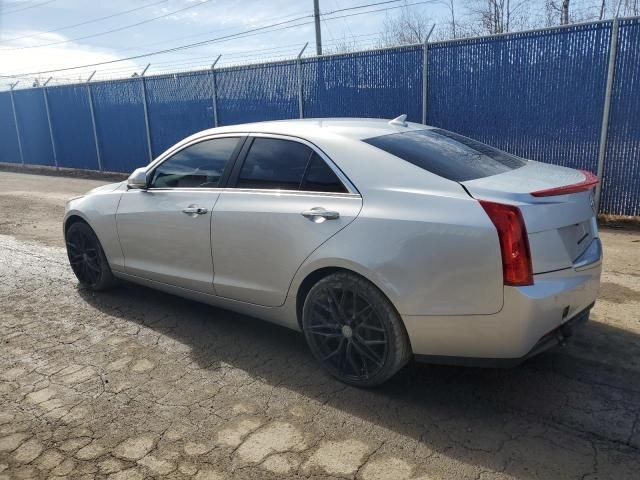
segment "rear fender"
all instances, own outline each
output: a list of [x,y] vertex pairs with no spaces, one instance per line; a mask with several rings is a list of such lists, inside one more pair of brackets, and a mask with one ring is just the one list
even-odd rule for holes
[[[411,198],[396,205],[388,196],[383,211],[367,200],[359,217],[347,227],[326,242],[301,265],[292,282],[288,296],[295,295],[302,281],[311,273],[320,268],[334,267],[352,270],[374,283],[389,299],[401,315],[458,315],[491,314],[501,310],[503,302],[502,264],[497,232],[477,201],[470,198],[422,197],[412,205]],[[442,222],[455,217],[460,224]],[[380,219],[381,210],[386,216]]]

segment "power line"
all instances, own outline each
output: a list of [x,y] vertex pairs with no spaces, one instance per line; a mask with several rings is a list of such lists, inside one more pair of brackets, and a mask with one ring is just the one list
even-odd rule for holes
[[34,8],[46,5],[58,0],[48,0],[37,4],[7,11],[3,9],[0,10],[1,15],[2,14],[7,15]]
[[21,47],[7,48],[2,49],[2,51],[20,50],[27,49],[38,48],[56,45],[63,44],[109,34],[136,27],[160,19],[165,18],[170,16],[190,9],[195,8],[210,2],[211,0],[204,0],[200,2],[165,14],[138,22],[113,29],[84,36],[45,44],[41,44]]
[[[232,59],[237,59],[241,60],[257,58],[264,58],[265,54],[272,54],[279,57],[286,56],[290,58],[299,52],[300,44],[297,43],[268,48],[238,52],[233,52],[222,56],[222,62]],[[204,65],[209,68],[211,59],[211,55],[193,57],[183,60],[171,60],[153,63],[151,68],[161,66],[166,70],[173,67],[180,67],[185,68],[188,66],[196,65],[200,66]],[[98,75],[108,73],[115,73],[131,71],[135,71],[138,67],[117,67],[115,68],[109,68],[100,70]],[[354,35],[352,39],[359,38],[370,37],[380,35],[377,33]],[[334,41],[323,42],[323,44],[328,45],[340,44],[343,40],[332,40]],[[369,45],[373,42],[364,42],[364,45]],[[195,62],[200,59],[202,62]]]
[[[354,36],[353,32],[350,27],[348,22],[347,21],[343,19],[342,22],[347,30],[349,31],[349,33],[351,36],[352,37]],[[336,7],[337,9],[338,5],[336,0],[333,0],[333,3]]]
[[[267,32],[257,32],[255,31],[270,28],[274,25],[270,25],[222,37],[191,45],[176,47],[174,48],[142,55],[135,56],[92,64],[66,68],[21,74],[22,76],[39,75],[47,73],[52,73],[69,70],[73,70],[92,67],[100,65],[111,64],[123,61],[131,60],[164,53],[169,53],[174,51],[212,43],[216,43],[220,41],[225,41],[232,38],[243,38],[256,35],[307,25],[314,22],[306,22],[301,24],[291,25]],[[341,18],[384,11],[399,7],[388,8],[350,14],[332,18],[328,20],[333,20]],[[410,6],[421,4],[430,3],[429,1],[411,3],[406,5]],[[14,76],[5,76],[0,77],[11,78]],[[290,23],[288,22],[279,22],[282,23]]]
[[[26,46],[20,47],[0,48],[0,52],[36,48],[56,45],[105,35],[144,24],[159,18],[170,16],[172,13],[164,15],[126,26],[107,31],[66,40],[44,44]],[[321,14],[322,16],[369,7],[393,3],[397,3],[404,0],[386,0],[376,2],[333,10],[333,11]],[[154,42],[143,45],[151,47],[151,46],[165,44],[180,39],[190,38],[205,35],[205,34],[199,34],[183,36],[176,39],[158,42]],[[292,19],[290,22],[312,17],[314,15],[305,15]],[[208,2],[212,0],[206,0],[203,2],[186,8],[191,8]],[[287,18],[287,16],[273,18],[276,20]],[[177,13],[183,10],[179,10],[173,13]],[[218,33],[220,30],[216,30]]]
[[28,0],[20,1],[22,0],[18,0],[10,2],[6,2],[2,5],[1,3],[0,6],[1,6],[0,11],[5,10],[8,8],[11,9],[16,6],[23,6],[34,2],[36,0]]
[[81,26],[116,17],[131,13],[137,11],[153,6],[163,3],[165,3],[169,0],[161,0],[128,10],[105,16],[96,18],[78,23],[41,32],[34,34],[26,35],[4,39],[5,42],[9,42],[21,39],[35,37],[45,35],[45,34],[57,32]]
[[[300,43],[285,46],[239,52],[224,56],[223,61],[233,60],[224,66],[229,67],[246,65],[259,58],[259,63],[290,60],[299,52]],[[184,61],[167,61],[153,63],[152,67],[161,67],[154,75],[168,75],[180,73],[199,73],[210,69],[212,55],[207,55]],[[140,66],[131,66],[103,69],[99,70],[93,80],[98,81],[109,81],[128,78],[131,74],[140,70]],[[50,85],[62,85],[82,82],[84,76],[92,70],[84,72],[76,73],[77,77],[55,77],[51,80]],[[377,33],[353,35],[354,43],[352,48],[362,50],[376,46],[377,42],[371,40],[355,43],[355,38],[370,37],[380,35]],[[39,76],[16,76],[15,79],[25,80],[29,83],[39,80],[41,83],[48,75]],[[340,39],[322,43],[328,46],[338,44]],[[331,53],[340,53],[336,51]]]
[[[373,3],[363,4],[334,10],[320,14],[321,17],[338,13],[375,6],[383,5],[392,3],[396,3],[404,0],[387,0],[385,1],[380,1]],[[179,37],[164,41],[147,43],[139,46],[140,47],[151,47],[171,43],[175,41],[189,38],[200,37],[212,33],[219,33],[219,32],[231,30],[231,28],[225,29],[189,35]],[[294,15],[299,15],[304,12],[297,12],[297,13],[280,17],[275,17],[270,20],[278,21],[286,19]],[[314,15],[304,15],[297,18],[291,19],[290,22],[292,22],[307,18],[312,18]],[[140,50],[137,48],[127,48],[125,47],[120,50],[133,51]]]
[[[128,47],[119,47],[120,50],[133,51],[139,51],[140,48],[156,46],[174,42],[178,40],[181,40],[209,35],[213,33],[219,33],[235,29],[236,27],[228,27],[221,29],[217,29],[214,31],[208,31],[195,34],[185,35],[157,42],[151,42],[138,45],[134,48]],[[304,11],[298,11],[288,15],[268,18],[264,21],[279,21],[287,19],[291,17],[303,15]],[[102,44],[94,44],[95,46],[108,47],[108,45]]]
[[[230,64],[234,65],[249,60],[260,59],[262,64],[266,57],[275,58],[291,59],[299,52],[300,44],[293,44],[291,45],[282,47],[241,52],[223,56],[221,63],[225,63],[231,60]],[[170,69],[177,68],[185,69],[194,66],[199,66],[209,70],[211,62],[211,55],[196,57],[185,60],[157,62],[153,63],[154,71],[159,67],[162,72],[170,73]],[[115,73],[135,70],[136,67],[121,68],[101,70],[100,73]],[[335,41],[323,42],[323,45],[331,46],[333,45],[338,46],[341,40],[333,40]],[[370,45],[374,42],[362,42],[359,46]],[[367,36],[372,36],[378,34],[368,34]]]
[[[311,17],[308,15],[299,18],[251,29],[241,32],[190,44],[183,45],[172,48],[118,59],[71,67],[47,70],[42,71],[7,75],[0,75],[0,77],[7,78],[11,78],[19,76],[29,76],[73,70],[110,64],[152,56],[169,53],[230,40],[240,38],[279,31],[291,28],[295,28],[313,23],[314,21],[306,22],[293,25],[281,26],[286,24]],[[433,3],[433,0],[426,0],[412,3],[404,3],[400,6],[389,7],[373,10],[348,14],[327,19],[328,20],[333,20],[361,15],[374,13],[412,6]],[[399,0],[391,0],[389,1],[349,8],[348,10],[386,3],[394,3]],[[263,31],[277,26],[281,27],[274,30]],[[329,15],[337,12],[332,12],[325,15]]]
[[[265,54],[272,54],[280,57],[289,55],[289,59],[300,51],[300,43],[295,43],[278,47],[238,52],[223,55],[221,59],[222,63],[230,59],[241,59],[264,58]],[[194,57],[183,60],[172,60],[152,63],[152,67],[163,66],[165,69],[176,66],[205,65],[209,67],[211,63],[211,55]],[[101,70],[102,73],[125,71],[131,70],[135,67],[126,67],[124,68],[118,68]],[[343,40],[335,40],[323,42],[323,45],[339,45]],[[354,38],[378,36],[378,33],[357,35],[352,38]],[[200,62],[195,62],[198,60],[203,60]]]
[[[299,11],[285,16],[271,17],[267,20],[276,20],[285,19],[291,17],[295,15],[299,15],[304,12]],[[165,41],[152,43],[140,45],[137,47],[142,47],[149,46],[171,42],[172,40],[167,41],[169,42]],[[131,51],[139,51],[139,48],[133,48],[121,47],[120,50]],[[191,54],[191,57],[193,57],[193,53],[189,52],[176,52],[176,54],[185,55]],[[222,29],[217,31],[228,31],[238,27],[229,27]],[[49,68],[47,67],[55,68],[55,65],[48,65],[40,65],[40,68]],[[195,35],[190,35],[186,37],[179,37],[179,39],[182,38],[192,37]],[[13,53],[8,51],[4,54],[11,54]],[[299,48],[299,44],[295,44],[295,47]],[[65,57],[68,56],[61,53],[61,56]],[[203,34],[206,35],[212,32],[207,32]],[[202,36],[202,33],[195,36]],[[0,49],[0,54],[4,53]],[[132,67],[128,67],[124,69],[129,69]],[[225,59],[227,56],[225,54]]]

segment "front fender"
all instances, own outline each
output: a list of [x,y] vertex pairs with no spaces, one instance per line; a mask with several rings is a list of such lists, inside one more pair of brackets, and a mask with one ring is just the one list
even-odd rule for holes
[[70,217],[78,217],[85,221],[92,228],[99,240],[112,270],[122,270],[124,266],[124,256],[118,237],[116,221],[116,214],[122,191],[116,190],[91,194],[73,199],[66,203],[63,224],[64,230]]

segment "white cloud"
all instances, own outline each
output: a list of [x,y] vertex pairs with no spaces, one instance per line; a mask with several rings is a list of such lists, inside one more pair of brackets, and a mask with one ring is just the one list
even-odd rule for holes
[[[107,49],[96,48],[85,45],[79,45],[72,42],[43,47],[29,48],[23,48],[45,43],[50,43],[67,40],[66,36],[48,33],[34,37],[21,39],[0,49],[0,75],[7,76],[28,73],[27,78],[20,78],[21,84],[27,83],[29,79],[54,77],[54,79],[66,83],[70,81],[83,81],[94,70],[98,70],[102,77],[107,76],[111,72],[112,76],[123,76],[128,71],[139,69],[139,63],[132,61],[119,62],[102,66],[57,72],[45,73],[38,75],[34,73],[49,70],[57,70],[82,65],[107,62],[121,58],[118,54]],[[8,38],[30,35],[41,34],[37,31],[14,31],[7,34]]]

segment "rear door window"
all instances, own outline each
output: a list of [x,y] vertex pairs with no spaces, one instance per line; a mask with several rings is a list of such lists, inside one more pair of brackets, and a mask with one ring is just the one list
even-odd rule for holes
[[256,189],[271,189],[298,190],[302,181],[306,167],[313,152],[309,147],[298,142],[280,139],[259,137],[254,139],[240,172],[236,186],[237,188]]
[[338,177],[322,158],[317,153],[313,153],[302,185],[300,189],[305,191],[324,192],[347,193],[347,190]]
[[453,181],[462,182],[490,176],[510,171],[526,165],[526,160],[520,158],[477,141],[442,129],[429,129],[390,134],[364,139],[365,142],[437,175]]

